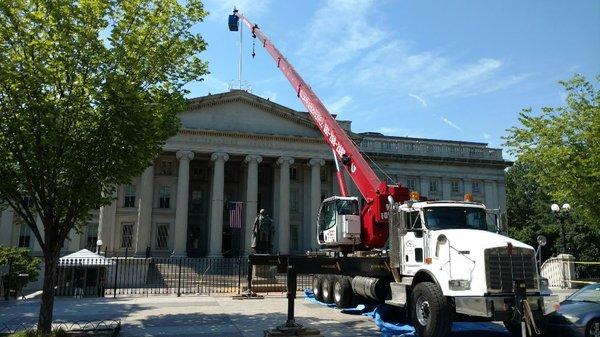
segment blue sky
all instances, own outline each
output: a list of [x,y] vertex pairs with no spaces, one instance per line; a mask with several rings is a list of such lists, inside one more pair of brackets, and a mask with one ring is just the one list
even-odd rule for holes
[[[354,132],[375,131],[390,135],[485,142],[494,147],[500,147],[507,128],[518,124],[517,113],[526,107],[556,106],[563,103],[562,88],[557,82],[578,72],[591,79],[600,73],[600,1],[390,1],[332,0],[328,1],[208,0],[204,4],[211,14],[193,29],[201,33],[210,46],[200,57],[209,61],[210,73],[203,82],[189,83],[190,97],[222,92],[237,84],[239,53],[239,33],[230,32],[227,27],[227,16],[235,5],[262,29],[292,63],[332,113],[337,113],[339,118],[352,120]],[[243,39],[243,79],[251,92],[294,109],[305,111],[289,84],[259,43],[256,47],[256,57],[251,59],[252,43],[250,33],[245,29]]]

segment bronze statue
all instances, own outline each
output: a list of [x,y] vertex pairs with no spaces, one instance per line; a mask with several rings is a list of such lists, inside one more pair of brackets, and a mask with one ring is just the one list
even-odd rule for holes
[[272,253],[272,241],[274,229],[272,220],[267,214],[265,209],[261,209],[258,215],[255,220],[253,228],[252,244],[251,247],[255,253],[268,254]]

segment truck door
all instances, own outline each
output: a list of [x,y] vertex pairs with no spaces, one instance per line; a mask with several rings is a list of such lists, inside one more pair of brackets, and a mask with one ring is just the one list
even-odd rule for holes
[[403,257],[402,261],[404,266],[403,270],[403,274],[409,275],[413,275],[420,269],[424,262],[424,249],[425,247],[424,242],[425,238],[421,215],[419,211],[403,212],[406,218],[407,232],[403,239]]

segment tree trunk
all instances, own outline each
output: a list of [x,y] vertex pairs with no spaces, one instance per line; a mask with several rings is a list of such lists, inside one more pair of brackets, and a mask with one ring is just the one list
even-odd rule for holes
[[52,252],[51,254],[45,253],[44,260],[45,264],[44,277],[43,291],[41,299],[41,304],[39,313],[37,330],[43,334],[47,334],[51,332],[52,325],[53,311],[55,291],[54,292],[56,277],[56,273],[58,262],[58,254]]

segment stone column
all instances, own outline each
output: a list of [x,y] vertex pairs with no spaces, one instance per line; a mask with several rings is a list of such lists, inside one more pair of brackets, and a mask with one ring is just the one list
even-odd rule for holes
[[496,182],[492,180],[485,180],[484,183],[484,194],[485,192],[484,198],[486,207],[496,209],[494,208],[499,208],[497,195],[497,191]]
[[429,190],[429,178],[421,176],[420,178],[419,176],[420,184],[420,193],[421,195],[429,198],[431,197],[430,194],[431,194]]
[[222,257],[222,242],[224,197],[224,168],[225,162],[229,159],[229,155],[225,153],[217,152],[212,154],[210,159],[214,162],[213,171],[212,193],[211,208],[210,236],[209,253],[209,257]]
[[135,245],[135,256],[142,257],[146,255],[146,250],[150,245],[150,236],[152,228],[151,223],[153,205],[154,179],[154,166],[152,165],[145,169],[141,177],[141,186],[138,206],[137,227]]
[[290,238],[289,204],[290,192],[290,165],[294,163],[294,159],[290,157],[279,157],[277,163],[280,167],[279,201],[278,205],[279,223],[277,227],[279,242],[279,253],[284,254],[289,254]]
[[80,232],[79,234],[75,229],[71,229],[69,233],[69,239],[68,244],[66,241],[65,244],[68,252],[75,252],[80,250],[81,236]]
[[497,186],[498,190],[497,195],[498,193],[498,206],[500,210],[505,211],[506,211],[506,191],[505,182],[505,180],[498,181]]
[[[31,235],[30,239],[30,242],[31,252],[36,253],[41,253],[42,251],[41,245],[34,233],[31,230],[30,235]],[[42,238],[43,240],[44,238],[44,226],[41,217],[38,215],[36,215],[36,226]],[[28,225],[24,224],[22,225],[26,226]]]
[[255,218],[257,214],[258,190],[258,164],[262,161],[262,157],[257,155],[247,155],[244,160],[247,164],[247,183],[246,196],[245,219],[245,243],[244,250],[246,255],[251,253],[252,231]]
[[5,246],[13,246],[12,242],[13,236],[13,230],[15,226],[13,222],[14,222],[14,213],[12,209],[6,209],[1,213],[0,226],[0,245]]
[[317,219],[318,213],[321,201],[321,178],[320,174],[321,168],[326,162],[322,159],[311,159],[308,163],[311,169],[310,192],[310,224],[309,228],[310,232],[310,241],[309,245],[312,249],[318,247],[317,238],[317,226],[318,228]]
[[463,180],[464,186],[464,190],[463,188],[464,194],[470,193],[473,193],[472,186],[473,180],[471,179],[465,179]]
[[451,200],[451,193],[452,195],[451,186],[451,182],[450,178],[446,177],[442,177],[441,179],[442,197],[443,200]]
[[188,213],[189,185],[189,165],[190,161],[194,156],[194,152],[187,150],[181,150],[176,153],[177,160],[179,158],[179,163],[177,187],[176,215],[174,237],[174,247],[173,256],[187,256],[187,235]]
[[98,235],[98,239],[103,241],[102,251],[108,250],[109,251],[114,251],[116,247],[115,247],[113,238],[114,238],[115,229],[116,225],[115,221],[117,205],[117,200],[116,189],[112,196],[113,199],[111,203],[100,208],[99,215]]

